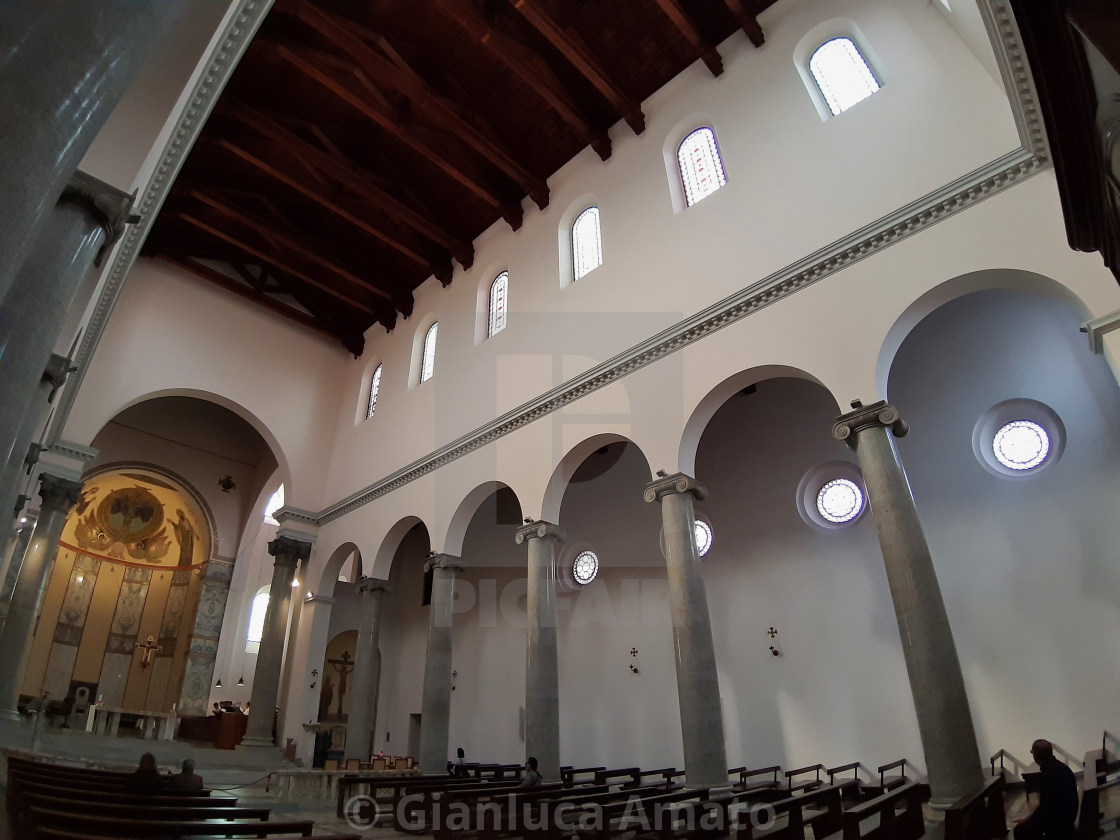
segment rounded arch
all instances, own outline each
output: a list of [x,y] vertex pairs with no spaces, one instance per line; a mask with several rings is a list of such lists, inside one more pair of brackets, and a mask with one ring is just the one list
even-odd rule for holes
[[418,524],[424,527],[430,538],[430,532],[423,520],[416,516],[409,515],[401,518],[389,529],[377,550],[372,568],[369,576],[384,580],[388,580],[392,567],[393,561],[398,549],[406,534]]
[[[508,485],[500,481],[487,481],[472,489],[458,506],[450,521],[442,544],[444,552],[453,556],[461,556],[467,530],[475,514],[483,502],[492,495],[502,489],[507,489],[516,494]],[[518,506],[523,510],[523,505],[518,497]]]
[[361,576],[363,567],[361,551],[353,542],[344,542],[333,551],[324,565],[316,587],[313,591],[318,594],[329,596],[333,593],[339,574],[343,573],[347,561],[353,558],[353,562],[350,573],[351,581],[355,581]]
[[632,439],[616,433],[602,433],[588,437],[571,448],[562,458],[553,471],[546,486],[541,507],[541,520],[554,523],[558,522],[561,506],[565,491],[574,473],[588,456],[595,451],[610,444],[619,442],[632,445],[640,452],[649,467],[649,458],[643,449]]
[[[665,136],[662,152],[674,215],[679,214],[689,207],[680,169],[678,154],[683,143],[695,130],[707,128],[713,132],[717,148],[720,141],[721,131],[718,121],[713,114],[707,111],[697,111],[679,120]],[[726,176],[726,166],[722,158],[720,162]]]
[[148,392],[120,405],[100,426],[98,432],[113,419],[126,410],[140,404],[165,397],[188,397],[211,403],[226,409],[246,423],[262,437],[276,460],[281,483],[285,484],[290,496],[292,491],[292,473],[288,456],[276,436],[262,420],[241,404],[220,394],[205,390],[185,388],[172,388]]
[[800,369],[783,365],[767,365],[748,369],[728,377],[706,393],[692,411],[682,433],[678,454],[678,471],[695,477],[697,451],[702,435],[709,422],[719,409],[732,395],[767,379],[784,378],[795,378],[807,380],[827,389],[819,379]]
[[1086,320],[1091,316],[1089,308],[1080,297],[1066,286],[1044,275],[1019,269],[999,268],[972,272],[952,278],[931,289],[910,304],[891,325],[880,347],[876,365],[876,377],[877,393],[887,396],[889,375],[899,348],[918,324],[931,313],[953,300],[975,292],[1000,289],[1042,295],[1076,307]]

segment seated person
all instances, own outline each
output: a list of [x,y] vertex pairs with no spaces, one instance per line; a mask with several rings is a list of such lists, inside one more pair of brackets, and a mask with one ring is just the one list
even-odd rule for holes
[[1030,816],[1016,824],[1014,831],[1014,840],[1067,840],[1072,837],[1079,808],[1079,797],[1076,779],[1071,769],[1061,761],[1054,757],[1052,743],[1040,738],[1032,744],[1031,753],[1040,769],[1039,805]]
[[178,774],[171,775],[168,780],[168,789],[178,791],[200,791],[204,789],[203,778],[194,772],[195,764],[193,759],[187,758],[182,763],[182,771]]
[[449,761],[447,766],[449,775],[453,777],[462,778],[468,778],[469,772],[465,765],[465,753],[463,747],[457,748],[457,760],[453,762]]
[[141,756],[138,767],[128,778],[130,784],[137,792],[157,791],[164,787],[164,777],[159,773],[154,755],[150,753],[146,753]]
[[542,782],[542,778],[538,771],[538,760],[534,757],[529,757],[526,761],[524,778],[518,788],[531,788],[540,786]]
[[213,705],[211,714],[215,717],[220,717],[222,712],[219,703],[215,702]]

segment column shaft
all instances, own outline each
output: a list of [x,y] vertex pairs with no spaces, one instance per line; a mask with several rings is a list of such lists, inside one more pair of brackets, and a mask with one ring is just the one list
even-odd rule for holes
[[273,726],[284,654],[287,621],[290,609],[293,579],[298,562],[309,555],[312,544],[287,537],[279,537],[268,544],[269,552],[275,557],[274,570],[251,694],[250,711],[246,735],[242,742],[247,746],[274,746]]
[[448,757],[452,659],[452,620],[455,575],[461,570],[452,563],[456,558],[442,557],[428,562],[433,574],[430,616],[422,700],[419,764],[422,773],[445,772]]
[[526,672],[526,755],[538,758],[538,769],[544,781],[556,781],[560,779],[558,662],[556,588],[557,577],[555,537],[547,536],[528,538],[528,587],[527,601],[528,623]]
[[693,497],[704,499],[707,490],[688,476],[678,474],[656,481],[647,487],[644,498],[649,502],[660,499],[666,551],[667,576],[673,632],[678,695],[687,786],[726,786],[728,777],[721,700],[707,597],[694,536],[695,519]]
[[0,586],[0,633],[4,625],[20,569],[38,517],[37,513],[28,512],[25,516],[26,520],[11,537],[11,550],[3,576],[3,582]]
[[974,727],[955,644],[930,552],[919,520],[913,496],[891,434],[901,436],[907,432],[894,407],[880,402],[839,418],[833,435],[850,443],[858,455],[885,564],[921,735],[933,804],[947,805],[976,788],[984,781]]
[[375,679],[378,667],[378,646],[382,599],[385,588],[385,582],[367,578],[359,579],[356,587],[360,597],[360,618],[352,683],[352,703],[347,724],[346,757],[370,761],[370,734],[375,724],[374,716],[376,684]]
[[44,3],[34,0],[8,0],[0,5],[0,149],[0,230],[0,301],[4,300],[44,217],[50,212],[68,180],[138,71],[151,46],[178,17],[185,5],[183,0],[137,3],[132,0],[101,0],[72,4]]
[[82,484],[44,473],[40,478],[40,495],[42,502],[39,515],[19,572],[5,623],[0,635],[0,716],[18,720],[17,704],[42,599],[58,549],[58,543],[69,511],[78,500]]

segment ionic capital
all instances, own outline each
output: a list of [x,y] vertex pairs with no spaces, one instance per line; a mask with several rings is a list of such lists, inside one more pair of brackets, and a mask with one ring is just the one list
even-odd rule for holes
[[290,566],[295,567],[299,561],[309,559],[312,543],[302,541],[287,537],[278,537],[268,543],[268,551],[275,559],[275,566]]
[[667,495],[689,493],[698,501],[704,500],[708,494],[706,486],[700,483],[694,478],[682,473],[678,473],[671,475],[662,475],[646,486],[643,496],[645,501],[651,503],[659,500]]
[[521,545],[528,539],[551,539],[558,542],[566,540],[566,534],[562,528],[555,524],[543,521],[535,521],[526,524],[515,532],[515,543]]
[[95,265],[100,265],[104,255],[108,253],[122,235],[126,226],[138,222],[140,217],[131,213],[136,196],[135,192],[131,195],[80,170],[75,170],[58,201],[78,203],[86,207],[94,217],[105,232],[105,240],[95,261]]
[[456,574],[463,571],[463,563],[461,558],[452,555],[444,554],[435,554],[426,561],[424,569],[426,573],[432,570],[445,570],[451,574]]
[[51,389],[48,396],[48,403],[52,403],[57,392],[65,383],[69,374],[77,369],[71,365],[71,359],[57,354],[52,354],[44,371],[41,381],[50,385]]
[[833,437],[846,443],[854,449],[857,442],[858,433],[867,429],[881,427],[889,428],[895,437],[904,437],[909,429],[908,425],[902,420],[896,407],[881,401],[863,407],[857,400],[853,405],[853,411],[839,417],[835,422],[833,430]]
[[362,577],[356,582],[355,587],[358,594],[363,594],[380,591],[390,591],[390,585],[388,581],[369,577]]
[[47,511],[53,511],[65,514],[79,501],[83,483],[64,478],[47,473],[41,473],[39,480],[40,485],[38,493],[42,501],[40,512],[40,516]]

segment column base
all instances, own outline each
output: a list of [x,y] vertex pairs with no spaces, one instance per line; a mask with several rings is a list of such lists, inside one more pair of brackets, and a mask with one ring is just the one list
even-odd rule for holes
[[16,709],[0,708],[0,719],[6,720],[19,721],[23,719],[23,717]]
[[270,737],[250,736],[243,738],[238,748],[267,748],[280,749]]

